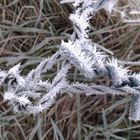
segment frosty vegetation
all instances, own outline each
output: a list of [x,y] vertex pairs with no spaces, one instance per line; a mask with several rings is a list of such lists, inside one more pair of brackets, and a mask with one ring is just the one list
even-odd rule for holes
[[[113,58],[110,59],[108,55],[101,51],[98,47],[99,45],[91,41],[88,36],[89,26],[89,21],[92,16],[101,9],[104,9],[110,15],[117,1],[115,0],[62,0],[61,3],[65,3],[72,2],[75,8],[75,12],[71,14],[69,18],[73,24],[74,31],[70,37],[68,41],[62,41],[59,47],[59,50],[49,58],[47,58],[40,63],[37,67],[29,72],[26,77],[20,74],[20,64],[16,65],[8,71],[0,71],[0,83],[4,88],[4,100],[8,102],[13,108],[14,112],[18,113],[29,114],[36,114],[44,110],[48,110],[55,102],[58,95],[69,93],[70,95],[81,94],[91,95],[93,94],[102,95],[106,94],[117,95],[133,94],[129,118],[136,121],[140,119],[140,74],[136,73],[132,74],[128,69],[118,64],[117,59]],[[90,79],[97,78],[101,76],[105,77],[106,79],[110,79],[112,84],[108,87],[104,85],[90,85],[83,83],[79,83],[78,81],[74,83],[70,83],[67,79],[67,74],[69,69],[73,66],[77,68],[85,77]],[[61,68],[52,81],[46,80],[42,80],[42,73],[46,72],[52,68],[58,61],[58,59],[61,63]]]

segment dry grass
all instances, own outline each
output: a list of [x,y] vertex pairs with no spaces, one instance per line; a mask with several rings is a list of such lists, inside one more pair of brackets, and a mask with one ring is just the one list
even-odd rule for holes
[[[72,97],[68,95],[59,98],[54,106],[49,111],[38,114],[38,116],[28,116],[13,114],[12,108],[9,107],[2,99],[2,92],[1,90],[0,105],[0,139],[3,140],[136,140],[140,139],[140,122],[135,123],[128,120],[128,114],[131,97],[129,96],[126,97],[122,96],[117,97],[105,96],[91,96],[85,97],[84,95]],[[67,39],[72,31],[72,26],[68,18],[73,9],[71,5],[60,5],[59,0],[0,0],[0,69],[6,69],[20,62],[22,63],[23,74],[27,73],[30,69],[43,59],[51,55],[56,51],[56,47],[62,39]],[[139,39],[140,35],[139,30],[140,30],[139,25],[124,24],[116,14],[110,17],[104,11],[100,11],[91,21],[91,27],[90,38],[94,41],[102,45],[107,49],[111,51],[109,55],[113,55],[123,61],[140,61],[140,43]],[[88,81],[75,72],[76,73],[71,72],[69,75],[69,79],[73,81],[78,80],[80,81],[95,82],[99,84],[110,84],[103,79]],[[44,75],[45,78],[51,78],[56,72],[56,67],[50,71],[51,72]],[[135,72],[139,72],[140,70],[139,66],[131,66],[130,68]]]

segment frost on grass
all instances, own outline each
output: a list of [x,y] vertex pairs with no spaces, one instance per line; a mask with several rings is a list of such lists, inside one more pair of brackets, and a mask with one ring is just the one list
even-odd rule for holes
[[[93,94],[102,95],[107,94],[116,95],[120,95],[133,94],[131,109],[129,118],[136,121],[140,119],[140,99],[139,94],[140,78],[140,74],[132,74],[128,69],[121,65],[118,65],[117,59],[114,58],[110,59],[110,57],[96,47],[99,45],[91,41],[88,36],[89,28],[90,28],[89,23],[90,18],[96,14],[100,9],[104,9],[107,13],[111,14],[114,6],[115,6],[116,0],[62,0],[61,3],[66,3],[71,2],[75,8],[75,11],[72,15],[71,13],[69,18],[72,22],[74,30],[67,42],[62,40],[58,51],[50,57],[44,60],[34,69],[29,72],[25,77],[20,74],[20,64],[16,65],[8,71],[4,71],[0,70],[0,83],[4,88],[4,100],[8,102],[12,106],[14,111],[18,113],[31,114],[36,114],[45,110],[47,110],[55,103],[57,96],[66,93],[70,93],[71,95],[80,94],[92,95]],[[110,79],[112,83],[110,87],[103,85],[89,85],[85,83],[79,83],[78,81],[75,83],[70,83],[67,79],[67,74],[69,69],[73,66],[77,68],[85,77],[91,79],[96,78],[99,76],[103,76]],[[52,68],[56,64],[59,59],[62,64],[60,69],[51,82],[49,78],[46,80],[42,79],[42,73],[46,72]]]

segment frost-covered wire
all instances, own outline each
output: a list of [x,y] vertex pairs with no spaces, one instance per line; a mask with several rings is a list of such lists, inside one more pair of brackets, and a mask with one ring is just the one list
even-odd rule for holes
[[[98,44],[94,43],[90,40],[88,36],[89,26],[89,21],[92,15],[93,15],[101,9],[105,9],[110,14],[117,0],[62,0],[61,3],[72,2],[75,7],[75,12],[70,15],[70,19],[73,24],[74,31],[70,37],[68,41],[62,41],[58,51],[50,57],[44,60],[34,69],[29,72],[25,77],[20,74],[20,64],[16,65],[8,71],[4,71],[0,70],[0,84],[4,86],[4,100],[13,106],[14,111],[18,113],[36,114],[45,110],[47,110],[55,103],[57,96],[65,93],[69,93],[73,95],[77,94],[94,95],[102,95],[106,94],[117,95],[133,94],[131,109],[129,118],[133,120],[140,120],[140,110],[139,112],[140,104],[140,74],[131,74],[127,67],[125,69],[123,65],[119,65],[117,59],[113,58],[110,59],[106,54],[97,48]],[[66,79],[68,71],[74,65],[81,73],[81,74],[90,79],[97,78],[98,76],[102,76],[108,80],[109,78],[112,84],[108,87],[104,85],[90,85],[78,83],[71,83]],[[42,73],[46,72],[52,68],[57,62],[57,60],[61,60],[62,66],[60,70],[53,79],[51,82],[50,79],[46,80],[42,79]]]

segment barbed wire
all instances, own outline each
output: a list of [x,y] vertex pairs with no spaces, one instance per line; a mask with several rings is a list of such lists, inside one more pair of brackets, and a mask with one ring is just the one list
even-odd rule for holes
[[[66,42],[62,41],[59,50],[49,58],[42,61],[36,68],[32,70],[25,76],[20,76],[20,64],[16,65],[8,71],[0,71],[0,84],[3,85],[5,93],[4,94],[4,100],[8,101],[9,104],[13,106],[14,111],[18,113],[31,114],[36,114],[45,110],[47,110],[55,103],[57,96],[63,94],[68,93],[75,94],[96,95],[103,95],[107,94],[116,95],[124,95],[133,94],[132,98],[131,109],[130,113],[129,118],[136,121],[140,119],[140,74],[131,74],[131,71],[121,65],[119,65],[117,59],[114,58],[110,59],[109,56],[97,48],[98,44],[94,43],[88,38],[87,29],[89,26],[89,21],[91,13],[93,14],[99,10],[103,8],[110,13],[116,1],[117,0],[108,0],[109,3],[99,4],[98,1],[86,0],[75,4],[75,13],[70,15],[70,19],[72,22],[74,27],[74,31],[70,39]],[[90,79],[97,78],[101,76],[111,81],[111,86],[99,85],[90,85],[78,83],[71,83],[66,79],[68,71],[74,65],[81,73],[81,74]],[[61,68],[52,81],[51,83],[47,80],[42,80],[42,73],[46,72],[52,68],[56,64],[58,60],[61,60],[62,64]],[[111,4],[108,5],[110,9],[106,7],[107,4]],[[85,8],[89,6],[90,4],[90,8]],[[81,2],[81,8],[79,5]]]

